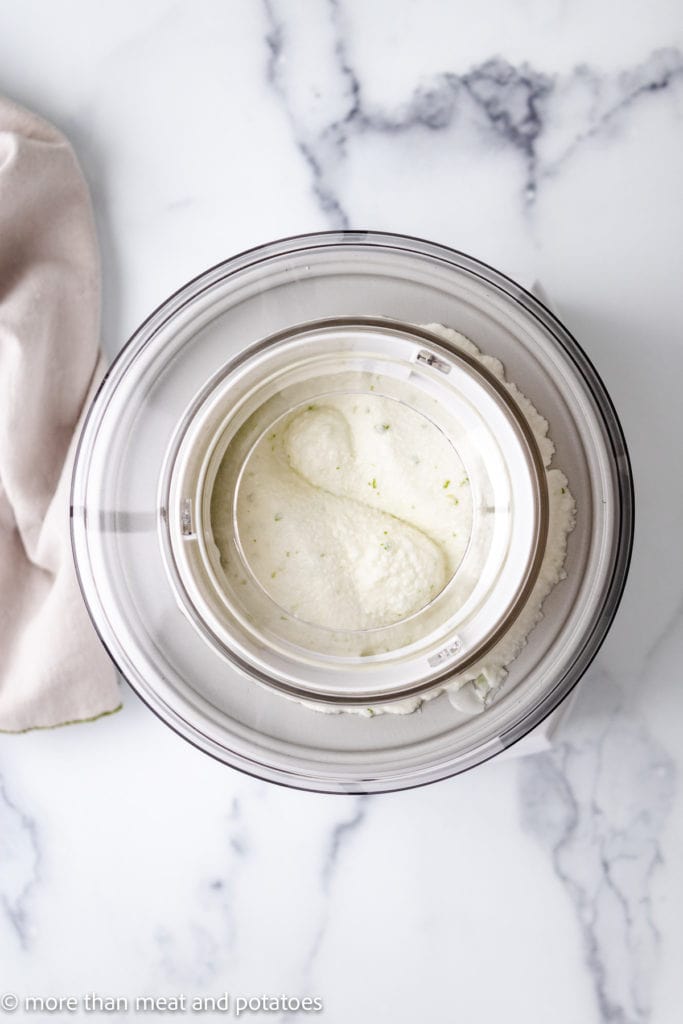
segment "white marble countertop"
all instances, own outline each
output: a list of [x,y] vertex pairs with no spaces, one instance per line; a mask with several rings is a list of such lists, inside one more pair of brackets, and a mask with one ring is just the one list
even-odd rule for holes
[[[539,277],[602,374],[621,415],[633,458],[638,504],[634,561],[626,594],[610,636],[582,685],[569,722],[551,752],[491,764],[427,789],[386,796],[332,798],[288,791],[241,776],[185,745],[124,689],[124,711],[99,723],[1,740],[0,749],[0,990],[25,995],[175,996],[181,993],[320,996],[323,1014],[251,1015],[252,1020],[324,1019],[325,1024],[518,1021],[527,1024],[677,1024],[681,1020],[683,935],[682,648],[682,406],[681,273],[683,269],[683,17],[676,1],[538,0],[274,0],[0,1],[0,90],[51,119],[71,137],[93,190],[103,253],[105,346],[112,354],[142,318],[180,283],[232,253],[278,236],[347,225],[412,233],[458,247],[525,281]],[[90,1019],[133,1019],[129,1013],[90,1013]]]

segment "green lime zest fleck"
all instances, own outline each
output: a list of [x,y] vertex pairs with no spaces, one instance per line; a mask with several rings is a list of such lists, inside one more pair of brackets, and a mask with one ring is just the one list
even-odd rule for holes
[[376,714],[375,710],[371,707],[367,707],[366,710],[367,712],[369,717],[374,717]]
[[561,493],[564,494],[566,493],[566,488],[564,487],[561,488]]
[[442,486],[443,489],[447,489],[449,486],[451,482],[451,480],[450,479],[446,479]]
[[461,487],[467,485],[465,484],[469,484],[469,478],[466,474],[460,483]]
[[376,478],[373,477],[372,481],[368,483],[373,489],[377,489],[377,482]]
[[306,411],[315,411],[317,408],[318,407],[314,404],[312,404],[308,406]]
[[276,570],[271,573],[271,577],[272,579],[276,578],[277,574]]
[[277,512],[274,516],[274,521],[276,522],[280,522],[283,518],[282,514],[278,513]]

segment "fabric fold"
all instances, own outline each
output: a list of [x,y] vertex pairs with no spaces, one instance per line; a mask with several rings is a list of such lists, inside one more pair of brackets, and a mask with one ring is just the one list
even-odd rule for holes
[[95,718],[121,706],[115,671],[91,624],[77,582],[69,535],[69,500],[72,466],[81,421],[106,367],[99,348],[100,278],[98,249],[88,189],[70,144],[51,124],[9,101],[0,97],[0,731],[15,732]]

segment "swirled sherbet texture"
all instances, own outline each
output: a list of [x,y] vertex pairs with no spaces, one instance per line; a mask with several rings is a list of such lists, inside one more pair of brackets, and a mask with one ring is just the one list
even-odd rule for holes
[[[226,577],[238,592],[246,570],[271,600],[261,607],[271,631],[278,620],[286,630],[296,621],[299,641],[305,648],[307,635],[329,631],[330,655],[370,657],[414,643],[440,624],[471,591],[473,581],[461,562],[488,543],[485,530],[473,531],[473,489],[465,465],[448,437],[431,417],[397,397],[382,394],[382,380],[365,374],[361,390],[339,391],[339,383],[310,403],[287,408],[276,396],[254,413],[250,423],[265,425],[248,452],[239,444],[223,458],[213,487],[211,519],[213,538]],[[564,472],[550,466],[554,451],[547,422],[517,386],[507,379],[501,362],[480,352],[468,338],[436,323],[426,329],[482,363],[504,385],[531,428],[544,464],[549,504],[549,529],[540,571],[526,604],[505,635],[475,664],[417,697],[364,707],[305,702],[307,706],[323,712],[364,714],[409,713],[445,691],[457,709],[468,714],[484,709],[495,697],[507,675],[507,666],[517,657],[542,615],[543,600],[563,577],[568,537],[575,520],[575,504]],[[434,600],[446,587],[452,603],[443,608]],[[381,630],[394,626],[390,648]],[[241,554],[231,546],[236,537]]]
[[398,623],[421,609],[440,593],[461,561],[471,530],[470,488],[462,462],[449,440],[433,422],[400,401],[372,394],[336,394],[294,410],[260,438],[247,460],[237,493],[236,522],[245,561],[265,591],[286,612],[306,622],[329,629],[368,630]]

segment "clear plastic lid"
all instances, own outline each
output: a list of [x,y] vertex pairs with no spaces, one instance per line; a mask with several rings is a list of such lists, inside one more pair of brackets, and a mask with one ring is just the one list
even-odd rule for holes
[[[227,763],[272,781],[330,792],[381,791],[434,781],[488,758],[537,725],[575,684],[604,637],[625,581],[632,534],[632,483],[621,432],[604,387],[572,337],[538,300],[495,271],[449,249],[399,236],[348,232],[305,236],[262,247],[212,269],[176,293],[140,328],[111,368],[84,427],[72,487],[72,535],[81,585],[96,627],[124,675],[157,713],[186,738]],[[557,455],[577,502],[577,524],[569,540],[565,579],[545,601],[543,621],[534,629],[494,704],[476,718],[438,697],[414,715],[319,714],[300,701],[334,711],[405,700],[428,692],[487,653],[522,612],[544,556],[548,527],[546,480],[536,441],[511,394],[485,366],[417,324],[448,324],[503,361],[507,373],[549,421]],[[437,558],[422,521],[439,508],[438,523],[457,537],[440,539]],[[407,460],[422,459],[434,452],[432,476]]]
[[[264,682],[302,699],[327,701],[333,706],[392,702],[424,692],[451,673],[463,670],[489,651],[519,613],[538,574],[546,539],[548,514],[544,471],[537,445],[523,416],[500,382],[473,358],[443,345],[430,332],[391,321],[355,318],[317,321],[262,341],[233,360],[188,410],[170,450],[161,495],[169,573],[181,600],[207,625],[206,638],[247,663]],[[423,525],[425,519],[441,528],[437,537]]]

